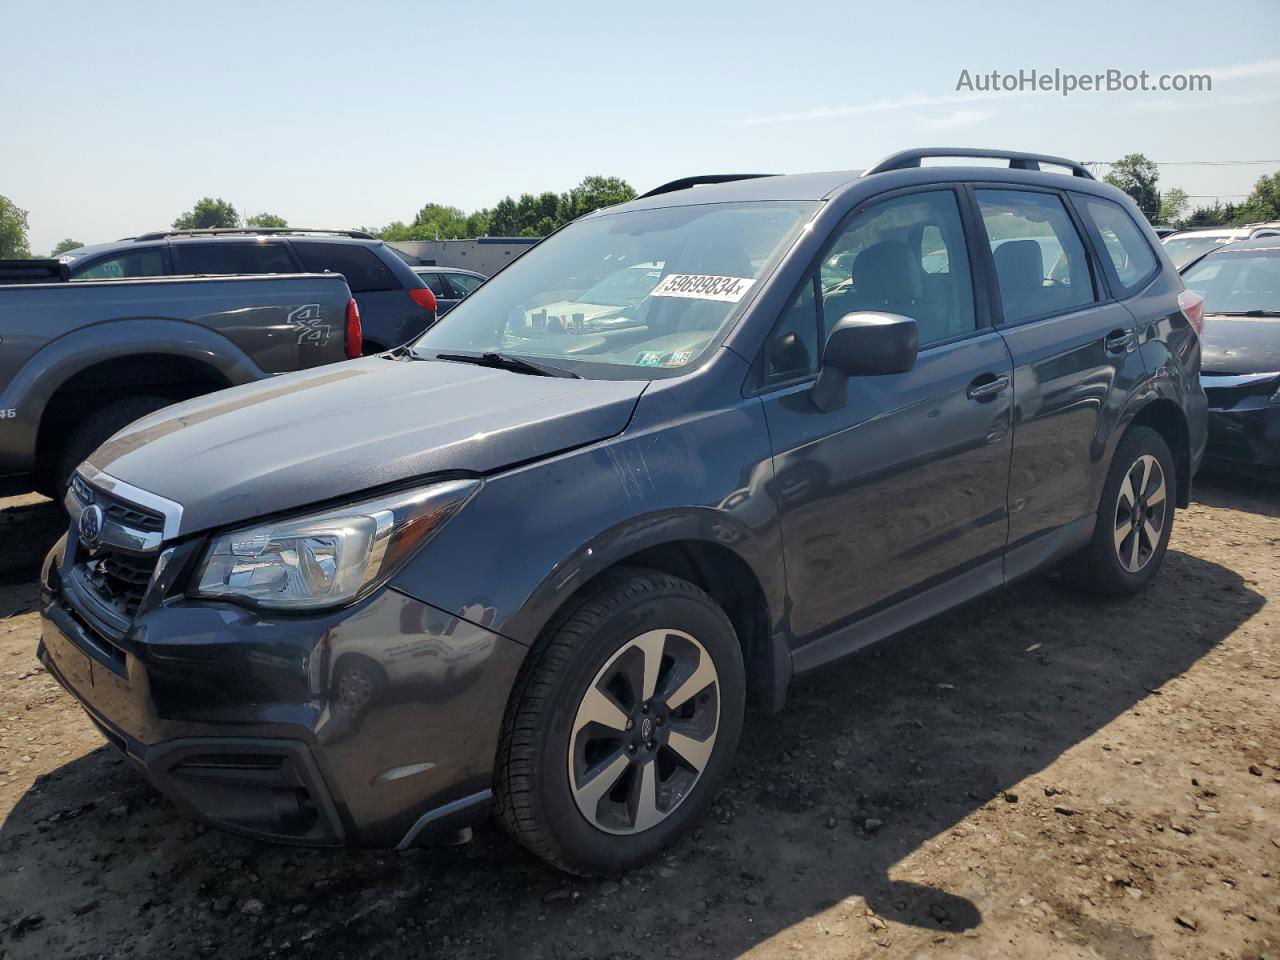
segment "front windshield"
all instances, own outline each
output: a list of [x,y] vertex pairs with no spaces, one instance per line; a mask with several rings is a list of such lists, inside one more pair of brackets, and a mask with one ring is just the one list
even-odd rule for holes
[[749,293],[788,248],[818,205],[812,202],[744,202],[689,205],[597,215],[575,223],[528,252],[474,292],[412,345],[415,356],[496,353],[544,359],[585,376],[632,379],[674,374],[691,366],[735,319]]
[[1162,242],[1176,269],[1180,269],[1205,252],[1218,246],[1229,242],[1234,238],[1226,237],[1191,237],[1171,238]]
[[1280,315],[1280,248],[1268,251],[1226,251],[1206,257],[1188,270],[1183,279],[1187,287],[1205,298],[1205,313],[1212,314],[1249,313],[1258,312],[1264,315]]

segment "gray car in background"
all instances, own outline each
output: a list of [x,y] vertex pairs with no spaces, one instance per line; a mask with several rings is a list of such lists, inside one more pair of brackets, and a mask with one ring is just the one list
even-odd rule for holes
[[459,268],[428,266],[413,266],[413,271],[423,280],[436,296],[439,316],[443,316],[463,299],[484,283],[487,278],[482,274]]
[[63,256],[72,280],[134,278],[147,276],[316,273],[342,273],[357,301],[362,321],[365,353],[375,353],[404,343],[421,334],[437,318],[435,294],[387,244],[362,231],[331,231],[296,228],[237,228],[223,229],[159,231],[116,242],[74,249]]
[[[0,262],[0,486],[13,490],[37,489],[59,499],[74,467],[110,435],[134,420],[167,405],[227,387],[360,356],[361,340],[358,309],[344,278],[337,274],[64,281],[65,269],[53,261]],[[49,264],[41,283],[37,266]]]

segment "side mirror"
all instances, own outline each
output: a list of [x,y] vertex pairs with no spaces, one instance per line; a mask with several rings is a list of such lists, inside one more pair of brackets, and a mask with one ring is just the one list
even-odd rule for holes
[[896,314],[860,311],[847,314],[838,321],[829,335],[823,352],[821,370],[812,392],[813,402],[821,412],[831,412],[844,406],[847,400],[847,381],[849,376],[871,376],[907,372],[913,368],[918,353],[918,330],[915,320]]

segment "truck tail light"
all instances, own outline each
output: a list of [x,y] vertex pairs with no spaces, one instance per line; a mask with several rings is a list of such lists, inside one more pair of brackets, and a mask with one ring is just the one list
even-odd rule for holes
[[361,320],[357,301],[352,297],[348,303],[346,313],[346,355],[350,358],[357,358],[363,356],[363,340]]
[[418,306],[435,314],[438,308],[437,300],[433,292],[427,287],[413,288],[408,290],[409,296]]
[[1199,337],[1203,336],[1205,309],[1205,298],[1191,290],[1183,290],[1178,296],[1178,304],[1183,314]]

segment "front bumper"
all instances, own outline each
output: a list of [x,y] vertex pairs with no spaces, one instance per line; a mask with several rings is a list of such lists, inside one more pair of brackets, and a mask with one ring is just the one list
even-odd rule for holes
[[1207,377],[1203,380],[1209,403],[1209,436],[1205,462],[1211,466],[1224,466],[1267,475],[1280,475],[1280,403],[1272,400],[1273,392],[1280,388],[1280,376],[1274,376],[1271,380],[1242,377]]
[[78,611],[62,579],[63,542],[47,558],[41,580],[42,635],[39,656],[52,675],[78,700],[107,739],[176,804],[212,825],[257,837],[300,844],[392,847],[475,821],[486,813],[502,712],[526,648],[456,616],[386,588],[346,610],[304,617],[270,617],[230,604],[173,599],[138,615],[122,638],[112,639]]

